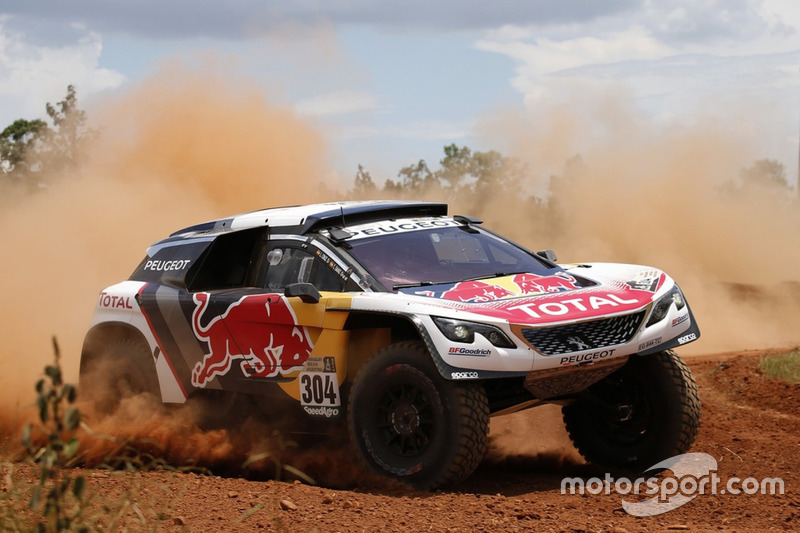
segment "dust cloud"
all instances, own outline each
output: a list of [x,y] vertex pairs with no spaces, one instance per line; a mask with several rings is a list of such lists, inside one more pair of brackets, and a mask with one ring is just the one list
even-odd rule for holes
[[79,406],[92,432],[82,432],[80,438],[80,453],[77,464],[86,467],[126,468],[128,463],[140,470],[171,468],[204,474],[244,477],[254,480],[267,480],[271,479],[312,481],[323,486],[342,489],[371,487],[390,488],[400,484],[369,471],[359,463],[344,433],[328,435],[324,440],[318,436],[296,431],[303,426],[301,421],[285,415],[279,420],[266,420],[256,411],[233,428],[199,430],[190,405],[162,405],[150,395],[140,395],[123,399],[117,410],[109,415],[96,415],[90,402]]
[[[742,169],[765,157],[755,134],[735,125],[693,117],[691,124],[658,124],[641,116],[620,99],[599,100],[581,112],[563,108],[537,117],[497,114],[483,123],[484,132],[508,146],[509,153],[528,163],[533,171],[521,194],[545,190],[550,208],[543,212],[536,207],[509,209],[509,198],[486,197],[485,220],[533,249],[553,248],[562,264],[598,261],[650,265],[663,269],[680,284],[695,314],[703,335],[700,340],[680,349],[682,356],[728,350],[792,347],[800,343],[800,273],[796,265],[800,264],[800,205],[794,191],[764,183],[746,182],[739,178]],[[794,183],[794,168],[787,168],[787,181]]]
[[170,63],[141,85],[106,100],[88,114],[100,136],[91,147],[86,164],[69,176],[40,176],[47,187],[31,195],[16,194],[0,197],[0,240],[3,252],[0,268],[3,302],[0,326],[2,369],[0,387],[4,392],[0,404],[5,422],[18,419],[21,413],[30,413],[35,399],[34,384],[53,359],[51,336],[59,338],[66,381],[77,382],[80,351],[100,289],[127,278],[144,255],[146,247],[176,229],[221,216],[271,206],[326,200],[320,182],[325,170],[326,147],[322,136],[290,110],[268,103],[259,87],[229,73],[224,66],[199,70]]

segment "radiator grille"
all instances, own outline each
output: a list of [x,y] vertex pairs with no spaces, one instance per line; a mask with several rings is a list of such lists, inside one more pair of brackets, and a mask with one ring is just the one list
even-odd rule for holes
[[545,355],[557,355],[593,349],[599,349],[626,343],[631,340],[639,328],[645,316],[645,310],[634,314],[618,316],[610,318],[565,325],[541,328],[525,328],[520,331],[524,337],[533,348]]

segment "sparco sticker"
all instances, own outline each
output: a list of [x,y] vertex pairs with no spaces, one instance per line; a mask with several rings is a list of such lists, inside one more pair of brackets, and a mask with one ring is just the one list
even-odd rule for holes
[[477,372],[451,372],[451,379],[455,380],[464,379],[477,379],[479,376]]

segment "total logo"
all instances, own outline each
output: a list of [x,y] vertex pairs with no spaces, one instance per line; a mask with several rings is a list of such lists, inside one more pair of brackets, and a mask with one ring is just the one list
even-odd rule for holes
[[525,316],[536,319],[540,319],[544,317],[561,317],[566,318],[595,313],[602,309],[608,309],[618,308],[623,309],[634,308],[647,302],[647,299],[632,298],[626,299],[617,294],[611,293],[600,295],[569,297],[554,301],[547,300],[539,302],[532,302],[507,308],[511,311],[521,311]]
[[491,350],[487,349],[475,349],[460,347],[450,347],[448,354],[451,355],[457,355],[480,356],[488,356],[492,354]]

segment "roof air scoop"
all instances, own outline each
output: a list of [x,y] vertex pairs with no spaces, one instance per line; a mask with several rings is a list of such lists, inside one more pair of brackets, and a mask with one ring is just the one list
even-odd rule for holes
[[354,236],[354,234],[348,231],[343,228],[330,228],[329,231],[329,236],[332,241],[336,243],[340,243]]

